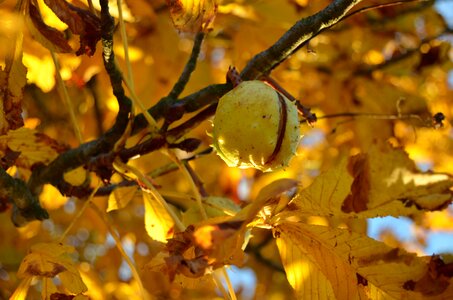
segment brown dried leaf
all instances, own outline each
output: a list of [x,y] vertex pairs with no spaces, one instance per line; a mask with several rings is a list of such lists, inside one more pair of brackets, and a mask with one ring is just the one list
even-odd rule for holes
[[403,287],[408,290],[418,292],[426,296],[435,296],[440,295],[450,286],[451,277],[453,277],[453,273],[447,270],[452,269],[452,264],[445,264],[443,260],[437,255],[433,255],[429,263],[428,268],[426,272],[423,277],[416,281],[410,280],[406,282]]
[[41,44],[48,49],[58,53],[69,53],[73,50],[64,36],[61,32],[45,24],[37,7],[32,3],[28,3],[28,10],[25,14],[25,22],[32,36]]
[[218,7],[217,0],[166,0],[167,4],[170,8],[171,17],[174,25],[179,31],[192,32],[208,31],[216,15]]
[[4,134],[9,130],[19,128],[23,126],[22,109],[23,88],[24,88],[26,81],[26,75],[27,71],[25,67],[22,63],[22,55],[21,55],[14,59],[8,71],[8,66],[4,69],[0,68],[0,135]]
[[4,68],[0,67],[0,135],[4,134],[9,130],[19,128],[23,126],[22,111],[22,107],[23,89],[26,83],[26,78],[27,70],[22,62],[22,45],[23,35],[20,31],[16,32],[5,42],[6,46],[9,50],[6,56]]
[[61,21],[67,24],[70,31],[74,34],[80,36],[80,46],[76,53],[78,55],[85,54],[89,56],[94,55],[96,48],[96,43],[101,39],[101,23],[99,18],[89,10],[78,7],[66,2],[65,0],[45,0],[45,2],[50,9],[54,12]]
[[194,243],[203,250],[203,252],[207,260],[212,267],[217,268],[226,265],[235,265],[239,266],[244,265],[245,255],[242,249],[245,239],[246,228],[243,222],[236,221],[222,223],[202,226],[196,229],[193,235]]

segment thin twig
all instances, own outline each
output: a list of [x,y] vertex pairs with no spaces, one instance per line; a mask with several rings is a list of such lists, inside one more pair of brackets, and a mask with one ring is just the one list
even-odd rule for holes
[[79,144],[83,144],[83,137],[79,125],[79,123],[75,115],[74,109],[69,95],[65,84],[61,76],[60,70],[60,66],[55,53],[53,50],[50,50],[51,56],[55,67],[55,71],[59,89],[60,93],[60,97],[61,97],[69,113],[70,118],[72,127]]
[[241,76],[244,80],[250,80],[258,78],[264,74],[268,74],[282,62],[285,60],[304,43],[324,29],[329,28],[337,23],[353,7],[363,0],[335,0],[324,9],[316,14],[300,20],[293,26],[274,44],[269,48],[253,57],[242,71]]
[[371,5],[369,6],[363,7],[354,11],[349,13],[342,17],[340,21],[342,21],[357,14],[381,8],[396,6],[409,3],[420,2],[429,2],[433,0],[402,0],[400,1],[396,1],[387,3]]
[[114,22],[109,12],[108,0],[100,0],[101,8],[101,22],[104,66],[110,78],[112,88],[119,105],[119,111],[114,124],[106,133],[97,140],[83,144],[77,148],[68,150],[62,153],[53,161],[49,165],[35,168],[28,182],[31,191],[38,193],[41,186],[46,183],[51,183],[56,186],[61,183],[61,179],[64,173],[87,163],[90,157],[94,157],[102,153],[108,153],[114,146],[117,140],[121,138],[128,125],[132,106],[130,99],[126,96],[122,84],[122,77],[114,62],[113,39]]
[[177,99],[184,89],[188,82],[192,73],[195,70],[198,57],[201,49],[201,45],[205,36],[205,32],[198,32],[195,37],[193,46],[191,54],[185,66],[185,67],[178,80],[171,91],[168,96],[170,98]]

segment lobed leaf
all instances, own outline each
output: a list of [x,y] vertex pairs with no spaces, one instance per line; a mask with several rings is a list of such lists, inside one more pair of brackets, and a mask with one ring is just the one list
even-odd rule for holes
[[67,146],[60,144],[60,143],[44,134],[28,128],[21,128],[9,131],[6,135],[0,136],[0,153],[3,157],[9,155],[7,154],[12,152],[20,154],[14,159],[14,164],[19,167],[30,169],[36,164],[40,163],[45,164],[49,163],[58,156],[58,154],[66,150]]
[[17,274],[18,278],[24,278],[36,276],[48,278],[52,278],[58,275],[65,288],[72,293],[77,294],[87,291],[87,289],[70,255],[76,251],[73,247],[64,245],[60,243],[40,243],[32,246],[28,254],[22,261]]
[[294,199],[293,203],[299,212],[316,215],[355,216],[365,218],[383,216],[399,216],[410,215],[426,211],[438,210],[447,206],[452,200],[452,193],[450,189],[453,185],[453,177],[447,174],[427,172],[419,172],[414,163],[403,150],[385,147],[372,146],[367,153],[362,153],[349,158],[343,158],[337,166],[316,178],[314,182],[307,188],[299,192]]
[[[453,274],[444,271],[446,266],[439,257],[418,257],[402,249],[390,247],[361,234],[352,232],[346,229],[331,228],[323,226],[284,222],[276,227],[277,244],[290,282],[295,289],[297,294],[313,293],[319,295],[319,299],[330,299],[328,293],[331,289],[336,299],[415,299],[442,299],[451,295],[451,278]],[[296,274],[296,268],[304,270],[301,274]],[[441,261],[435,265],[433,261]]]

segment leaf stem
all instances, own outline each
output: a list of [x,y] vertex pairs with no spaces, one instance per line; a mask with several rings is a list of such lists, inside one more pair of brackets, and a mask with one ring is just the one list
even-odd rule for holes
[[92,191],[87,200],[82,207],[77,213],[75,217],[74,217],[69,225],[59,239],[59,242],[62,243],[64,239],[73,227],[78,221],[81,217],[85,211],[89,204],[92,200],[94,196],[97,192],[101,185],[102,184],[98,184],[98,186]]
[[51,56],[55,67],[55,71],[58,85],[59,86],[60,96],[64,102],[68,110],[70,117],[71,122],[74,132],[79,144],[83,144],[83,137],[80,129],[79,124],[75,115],[74,109],[72,104],[65,84],[61,76],[60,70],[60,66],[55,53],[53,50],[50,50]]
[[181,171],[185,177],[191,188],[195,198],[201,214],[203,219],[207,221],[208,217],[203,205],[200,192],[199,191],[192,177],[185,164],[181,162],[181,161],[176,155],[173,150],[169,149],[166,150],[168,151],[165,151],[170,158],[176,163]]
[[185,227],[173,210],[169,207],[167,203],[157,190],[144,174],[143,174],[137,169],[131,166],[125,164],[118,159],[113,163],[113,165],[116,171],[123,175],[127,176],[127,171],[135,175],[139,181],[143,183],[153,196],[167,211],[173,220],[178,230],[183,231],[185,230]]
[[108,214],[103,211],[92,201],[88,201],[90,206],[103,222],[109,231],[112,237],[115,241],[115,244],[121,255],[128,265],[131,271],[139,286],[140,292],[143,299],[149,299],[148,295],[144,287],[138,272],[134,264],[122,246],[120,238],[110,219]]
[[125,58],[127,71],[127,79],[130,85],[131,90],[135,91],[134,81],[132,69],[129,56],[128,45],[127,35],[126,33],[125,24],[123,16],[122,5],[122,0],[117,0],[117,4],[119,16],[119,21],[121,37],[122,39]]

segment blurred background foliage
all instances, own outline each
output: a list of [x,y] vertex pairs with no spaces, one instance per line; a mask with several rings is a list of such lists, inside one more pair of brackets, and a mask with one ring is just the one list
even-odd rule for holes
[[[377,9],[354,15],[313,39],[274,71],[271,76],[302,103],[312,108],[320,119],[313,128],[303,123],[300,130],[304,136],[297,154],[287,169],[271,173],[229,168],[214,154],[202,155],[190,163],[210,195],[227,197],[239,204],[253,200],[261,188],[271,182],[284,177],[297,179],[303,187],[308,186],[317,175],[335,165],[341,155],[365,151],[378,140],[388,141],[396,147],[404,148],[420,169],[453,174],[453,109],[451,27],[435,7],[435,1],[415,2]],[[226,69],[232,65],[241,70],[252,57],[270,46],[296,21],[319,11],[332,1],[324,0],[239,0],[233,1],[223,0],[220,5],[213,28],[204,41],[197,67],[182,96],[195,92],[209,84],[225,82]],[[193,36],[174,30],[165,1],[153,0],[126,0],[123,7],[136,92],[146,107],[150,107],[169,92],[182,70],[192,48]],[[20,18],[12,12],[16,1],[0,0],[0,59],[6,56],[8,50],[3,43],[17,32],[24,32],[24,63],[28,70],[23,105],[26,127],[35,129],[74,148],[78,142],[68,121],[68,111],[57,90],[54,65],[49,52],[31,37]],[[124,299],[138,297],[138,287],[103,222],[91,210],[86,210],[66,237],[64,243],[75,247],[80,264],[79,268],[92,299]],[[33,221],[21,229],[13,226],[8,212],[0,214],[0,298],[6,298],[19,284],[15,272],[30,247],[38,242],[51,241],[62,235],[84,203],[78,199],[63,197],[56,188],[46,184],[39,200],[52,217],[44,222]],[[60,54],[61,74],[66,85],[85,141],[94,139],[112,125],[118,109],[107,75],[103,68],[100,46],[93,57]],[[147,272],[144,266],[159,250],[160,245],[148,237],[144,224],[145,211],[142,198],[132,193],[130,203],[124,208],[110,212],[114,226],[126,251],[137,265],[144,284],[159,299],[213,299],[218,296],[211,280],[202,278],[195,280],[178,278],[173,284],[159,273]],[[244,299],[290,299],[292,294],[279,261],[278,252],[269,231],[257,229],[247,251],[250,255],[244,269],[231,270],[231,278],[245,278],[237,283],[237,293]],[[401,246],[421,254],[426,252],[428,234],[432,232],[451,232],[453,228],[453,208],[427,214],[409,222],[411,238],[404,240],[391,228],[375,234],[391,246]],[[160,192],[169,199],[186,199],[190,197],[190,186],[180,172],[172,172],[154,179]],[[171,162],[166,155],[157,152],[137,158],[131,163],[146,174]],[[202,140],[200,150],[210,146],[211,121],[206,121],[186,135]],[[46,23],[64,32],[67,27],[39,0],[39,5]],[[122,71],[126,69],[120,36],[116,31],[114,48]],[[440,111],[447,117],[443,128],[433,129],[431,116]],[[387,120],[366,116],[371,114],[390,115],[417,115],[419,118]],[[313,218],[313,224],[340,224],[342,220]],[[98,197],[94,200],[99,207],[107,208],[109,197]],[[345,225],[367,233],[367,223]],[[322,118],[326,116],[347,113],[358,114],[354,117]],[[29,296],[38,298],[39,283],[31,288]],[[75,47],[78,39],[68,34],[69,43]],[[364,1],[363,6],[377,4],[383,1]],[[111,7],[112,15],[117,16],[115,4],[112,0]],[[28,170],[17,170],[26,179]],[[177,154],[182,158],[191,155],[181,151]],[[72,0],[76,4],[84,1]]]

